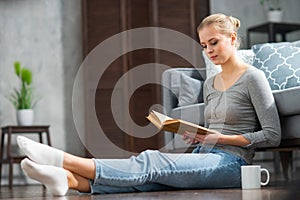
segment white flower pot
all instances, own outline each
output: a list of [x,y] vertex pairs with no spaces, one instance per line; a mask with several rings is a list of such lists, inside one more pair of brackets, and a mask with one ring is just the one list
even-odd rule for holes
[[268,11],[268,21],[271,22],[280,22],[282,21],[283,11],[281,10],[275,10],[271,11]]
[[34,113],[32,109],[24,109],[20,110],[17,110],[17,121],[18,125],[23,126],[29,126],[33,124],[34,118]]

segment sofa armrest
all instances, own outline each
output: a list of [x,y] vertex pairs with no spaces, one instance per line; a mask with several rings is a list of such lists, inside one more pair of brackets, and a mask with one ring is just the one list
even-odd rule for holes
[[300,102],[299,104],[300,96],[300,86],[295,87],[282,90],[279,90],[273,91],[273,94],[276,104],[280,117],[282,117],[294,115],[299,115],[300,111]]

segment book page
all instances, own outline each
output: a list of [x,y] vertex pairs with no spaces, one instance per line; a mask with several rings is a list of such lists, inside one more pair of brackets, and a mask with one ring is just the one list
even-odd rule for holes
[[153,110],[152,111],[159,120],[161,123],[162,125],[166,120],[170,120],[174,119],[163,114]]
[[151,122],[158,128],[161,129],[166,119],[173,119],[165,115],[160,113],[153,110],[152,110],[148,116],[146,118]]

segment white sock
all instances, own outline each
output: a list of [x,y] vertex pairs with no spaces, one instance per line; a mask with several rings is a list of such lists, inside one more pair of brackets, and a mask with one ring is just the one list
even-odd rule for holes
[[46,165],[53,165],[57,167],[62,167],[63,165],[64,152],[44,144],[39,143],[22,136],[18,136],[17,138],[17,142],[19,147],[25,154],[27,156],[36,163]]
[[31,178],[45,185],[47,189],[49,189],[50,190],[52,194],[61,196],[65,195],[68,190],[68,184],[67,175],[66,171],[62,168],[57,167],[49,165],[40,165],[36,163],[35,163],[27,158],[25,158],[25,159],[21,161],[21,166],[24,172]]

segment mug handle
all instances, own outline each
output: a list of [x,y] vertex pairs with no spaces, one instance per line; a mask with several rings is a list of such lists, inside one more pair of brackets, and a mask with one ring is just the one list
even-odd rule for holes
[[270,176],[268,170],[264,168],[263,168],[259,171],[264,172],[267,174],[267,180],[265,182],[261,182],[261,185],[264,186],[268,184],[269,182]]

